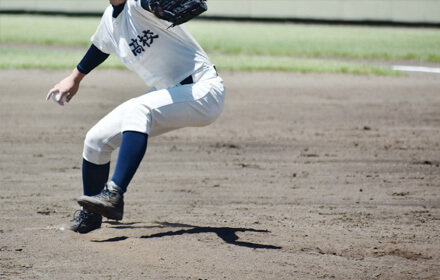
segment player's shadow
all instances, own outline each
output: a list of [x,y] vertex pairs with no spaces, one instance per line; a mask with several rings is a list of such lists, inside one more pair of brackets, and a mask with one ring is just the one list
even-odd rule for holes
[[[160,223],[159,221],[157,226],[149,226],[148,228],[156,227],[165,228],[170,227],[189,228],[175,231],[170,231],[148,235],[141,236],[140,238],[144,239],[159,238],[169,236],[177,236],[187,234],[191,234],[214,233],[225,242],[229,244],[251,248],[258,249],[282,249],[282,247],[272,245],[268,245],[249,242],[239,241],[239,236],[238,238],[237,232],[254,232],[269,233],[269,230],[261,230],[249,228],[242,228],[220,227],[202,227],[184,224],[172,223],[166,223],[168,222]],[[95,240],[92,242],[112,242],[123,241],[129,238],[125,236],[121,236],[103,240]],[[131,226],[122,225],[122,228],[128,228]],[[117,225],[116,228],[121,228],[121,227]]]

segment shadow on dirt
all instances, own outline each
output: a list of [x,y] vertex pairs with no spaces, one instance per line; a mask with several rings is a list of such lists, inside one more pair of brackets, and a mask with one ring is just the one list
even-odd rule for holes
[[[240,241],[237,232],[254,232],[269,233],[269,230],[261,230],[249,228],[214,227],[202,227],[177,223],[157,222],[155,226],[142,226],[142,228],[167,228],[171,227],[188,228],[175,231],[170,231],[148,235],[141,236],[138,238],[145,239],[158,238],[170,236],[177,236],[187,234],[191,234],[214,233],[225,242],[229,244],[256,249],[282,249],[282,247],[271,245],[269,245]],[[116,223],[109,223],[114,225],[115,228],[119,229],[140,228],[133,223],[126,224]],[[116,242],[128,239],[130,237],[124,236],[121,236],[103,240],[94,240],[91,242]]]

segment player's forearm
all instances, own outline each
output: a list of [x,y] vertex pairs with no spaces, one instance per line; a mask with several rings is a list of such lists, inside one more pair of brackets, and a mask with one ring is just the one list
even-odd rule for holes
[[107,59],[109,55],[101,51],[95,46],[94,47],[93,43],[81,61],[77,66],[77,70],[83,74],[87,74]]

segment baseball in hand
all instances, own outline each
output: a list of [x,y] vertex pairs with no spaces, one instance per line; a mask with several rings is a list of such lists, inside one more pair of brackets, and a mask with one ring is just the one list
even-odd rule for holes
[[54,102],[61,104],[59,105],[64,105],[65,102],[66,104],[67,95],[64,95],[60,101],[61,95],[61,93],[59,92],[52,94],[52,98]]

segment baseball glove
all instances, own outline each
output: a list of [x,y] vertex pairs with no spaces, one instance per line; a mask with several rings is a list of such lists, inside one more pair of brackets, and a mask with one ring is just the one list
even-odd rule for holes
[[206,0],[150,0],[150,5],[151,11],[159,18],[171,22],[172,24],[169,28],[186,22],[206,11],[207,11],[207,7]]

